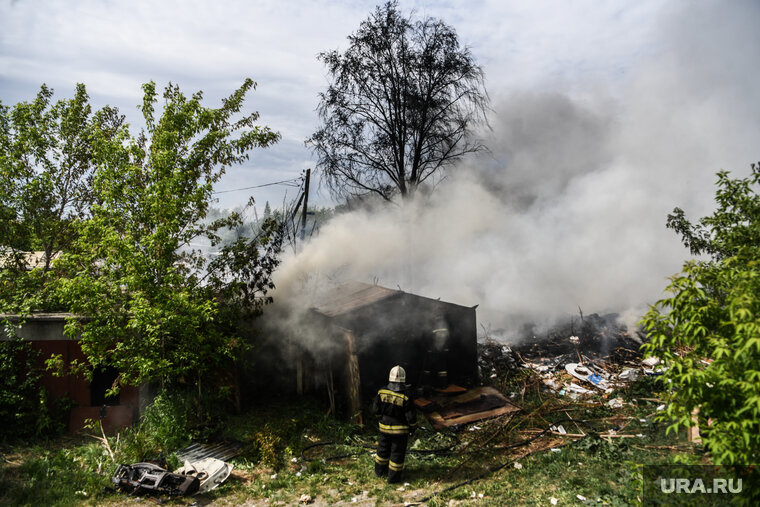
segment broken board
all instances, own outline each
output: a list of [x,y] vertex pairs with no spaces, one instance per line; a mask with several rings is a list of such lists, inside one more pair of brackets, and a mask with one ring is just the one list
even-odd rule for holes
[[501,415],[512,413],[521,409],[509,403],[505,396],[494,388],[487,386],[472,389],[455,396],[435,396],[433,400],[438,406],[437,410],[425,414],[435,429],[440,430],[495,417]]
[[466,388],[458,386],[454,384],[450,384],[445,388],[437,388],[433,390],[434,392],[449,395],[459,394],[467,392]]
[[431,401],[427,399],[423,398],[415,398],[414,403],[418,409],[425,413],[432,411],[437,405]]

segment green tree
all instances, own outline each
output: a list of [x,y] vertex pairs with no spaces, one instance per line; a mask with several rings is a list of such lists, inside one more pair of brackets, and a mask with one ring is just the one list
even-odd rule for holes
[[[95,133],[106,139],[114,135],[122,127],[123,119],[116,109],[107,107],[93,114],[85,86],[78,84],[73,98],[52,102],[53,91],[43,85],[33,102],[21,102],[12,107],[0,105],[0,243],[1,264],[0,281],[3,288],[0,300],[5,312],[24,313],[34,309],[49,309],[56,306],[54,295],[49,289],[51,263],[55,256],[72,244],[76,236],[75,222],[88,217],[93,198],[92,187]],[[42,252],[41,256],[32,255],[34,251]]]
[[404,197],[412,194],[420,185],[431,181],[465,154],[484,149],[472,136],[474,126],[485,122],[488,102],[483,73],[469,49],[461,46],[455,29],[435,17],[416,20],[401,14],[395,1],[378,7],[353,35],[348,37],[349,45],[345,52],[331,51],[321,53],[319,57],[326,65],[331,81],[326,92],[321,94],[318,110],[323,124],[308,141],[318,158],[317,168],[321,170],[328,186],[336,196],[347,197],[370,193],[389,201],[396,193]]
[[72,365],[76,371],[112,365],[120,371],[119,383],[170,382],[183,378],[194,380],[234,355],[241,343],[235,325],[244,312],[257,310],[266,300],[279,241],[275,227],[257,238],[241,238],[224,248],[221,256],[213,262],[191,244],[204,237],[214,247],[220,240],[217,230],[238,227],[241,215],[236,213],[208,224],[206,220],[213,187],[228,167],[246,161],[252,148],[270,146],[280,135],[265,127],[256,125],[258,113],[241,114],[246,94],[256,85],[248,80],[217,108],[203,107],[201,91],[187,98],[176,85],[168,85],[164,91],[162,112],[157,114],[158,95],[154,82],[144,85],[144,97],[141,109],[146,127],[135,139],[123,125],[116,135],[95,131],[95,158],[97,168],[93,182],[94,202],[89,220],[78,222],[76,241],[57,263],[65,274],[57,291],[72,311],[87,318],[69,320],[66,330],[70,336],[78,336],[89,365]]
[[760,194],[760,164],[754,164],[749,178],[732,179],[726,171],[718,173],[715,213],[693,224],[686,219],[683,211],[677,208],[668,218],[668,226],[678,232],[693,254],[707,254],[710,258],[685,262],[681,273],[673,277],[666,290],[669,295],[652,306],[641,322],[651,341],[643,346],[646,353],[661,358],[666,369],[664,376],[669,388],[667,393],[668,405],[662,418],[670,421],[672,430],[693,425],[692,414],[699,410],[699,424],[703,439],[717,464],[757,464],[760,460]]

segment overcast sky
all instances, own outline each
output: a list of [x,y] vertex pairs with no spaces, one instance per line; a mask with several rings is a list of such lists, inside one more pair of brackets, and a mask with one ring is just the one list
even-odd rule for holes
[[[248,106],[261,113],[261,121],[283,134],[281,143],[272,149],[252,154],[250,164],[232,171],[216,186],[220,191],[296,177],[314,162],[303,143],[316,127],[317,94],[327,86],[324,69],[315,57],[320,51],[346,47],[346,39],[377,4],[371,1],[117,1],[113,0],[65,1],[0,0],[0,100],[7,105],[32,98],[43,82],[54,88],[57,97],[71,97],[76,82],[85,83],[95,105],[117,105],[133,125],[140,125],[136,107],[141,97],[140,84],[152,79],[161,86],[172,80],[188,93],[203,89],[211,106],[251,76],[259,86],[249,97]],[[549,89],[578,94],[593,93],[598,86],[611,95],[625,81],[627,72],[642,59],[659,51],[651,30],[674,4],[650,0],[617,2],[581,1],[400,1],[403,11],[415,10],[419,15],[439,17],[454,26],[486,71],[488,92],[496,98],[517,89]],[[262,206],[265,200],[281,203],[286,187],[272,187],[255,191],[254,196]],[[220,206],[233,206],[247,201],[249,192],[220,193]]]
[[[484,133],[489,154],[460,163],[428,202],[372,214],[355,213],[339,216],[295,255],[289,253],[278,272],[278,289],[303,293],[301,281],[311,275],[372,281],[463,304],[480,304],[478,318],[496,328],[511,329],[525,319],[538,320],[582,310],[627,312],[633,324],[647,305],[661,296],[667,277],[677,272],[688,254],[675,234],[664,227],[666,215],[677,205],[695,219],[713,209],[715,173],[724,168],[742,177],[760,156],[760,2],[753,0],[508,1],[400,0],[402,11],[441,18],[454,27],[485,70],[487,89],[493,100],[492,130]],[[246,104],[261,113],[261,122],[282,133],[282,141],[271,149],[254,151],[248,164],[232,170],[216,185],[222,191],[295,178],[314,163],[303,142],[317,127],[318,93],[326,88],[326,74],[315,56],[322,51],[346,47],[346,39],[374,9],[374,1],[62,1],[0,0],[0,99],[5,105],[32,99],[43,82],[54,88],[58,97],[70,97],[77,82],[85,83],[96,106],[117,105],[135,127],[139,125],[140,84],[152,79],[162,86],[172,80],[188,94],[202,89],[212,107],[251,76],[259,85]],[[234,207],[254,196],[260,211],[267,200],[276,206],[295,196],[295,188],[275,186],[218,194],[220,207]],[[312,203],[331,203],[328,196],[311,195]]]

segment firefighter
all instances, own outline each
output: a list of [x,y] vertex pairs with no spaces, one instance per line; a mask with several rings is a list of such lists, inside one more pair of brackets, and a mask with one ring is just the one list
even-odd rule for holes
[[397,365],[390,370],[388,386],[379,390],[373,404],[373,410],[379,417],[379,435],[377,452],[375,458],[375,474],[379,477],[387,476],[388,483],[400,482],[401,478],[409,435],[415,430],[416,414],[410,391],[405,388],[406,374],[404,369]]

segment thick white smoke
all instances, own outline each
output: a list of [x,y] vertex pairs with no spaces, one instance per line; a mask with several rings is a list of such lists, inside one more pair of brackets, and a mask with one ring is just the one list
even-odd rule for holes
[[519,90],[492,90],[494,112],[487,142],[492,154],[465,162],[450,173],[431,197],[378,211],[360,211],[337,216],[296,255],[287,257],[276,275],[277,297],[286,300],[302,290],[304,280],[351,279],[373,282],[465,305],[479,304],[478,320],[491,328],[515,329],[526,321],[540,322],[578,312],[622,312],[634,323],[648,304],[659,298],[669,276],[677,272],[688,254],[675,234],[664,227],[666,215],[677,205],[694,219],[711,211],[716,171],[726,169],[743,176],[760,156],[760,91],[757,65],[760,60],[760,6],[754,2],[699,3],[672,10],[658,25],[660,53],[613,83],[589,83],[588,90],[609,89],[607,94]]

